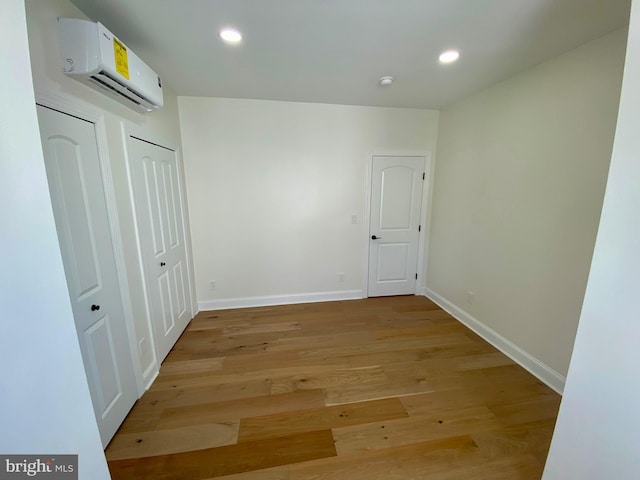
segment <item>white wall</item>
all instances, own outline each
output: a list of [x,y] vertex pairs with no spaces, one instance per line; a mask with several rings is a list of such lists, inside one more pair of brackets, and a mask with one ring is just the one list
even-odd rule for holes
[[544,475],[544,480],[582,479],[587,480],[640,478],[640,350],[638,343],[640,336],[639,312],[640,308],[640,136],[637,129],[640,124],[640,2],[633,0],[625,69],[615,141],[598,234],[565,391]]
[[105,479],[109,476],[92,407],[76,334],[51,207],[40,141],[31,76],[24,5],[23,0],[4,0],[0,17],[0,75],[3,87],[0,91],[0,211],[2,265],[0,272],[0,317],[2,321],[2,333],[0,337],[0,453],[7,454],[79,454],[80,479]]
[[[251,297],[258,303],[266,301],[295,301],[307,294],[320,293],[326,298],[360,297],[363,287],[363,253],[365,242],[365,196],[368,153],[393,150],[434,151],[436,141],[438,112],[429,110],[380,108],[235,99],[178,97],[191,217],[197,296],[202,309],[240,304],[234,299]],[[338,272],[345,272],[345,282],[338,282]],[[208,286],[211,279],[217,281],[215,291]],[[351,224],[351,215],[357,215],[358,224]],[[275,299],[255,299],[263,296],[279,296]]]
[[[510,347],[512,352],[551,378],[560,390],[567,371],[595,239],[613,141],[625,50],[625,31],[617,31],[556,58],[451,106],[441,113],[436,166],[427,283],[430,295],[457,312],[461,318],[473,321]],[[469,290],[475,294],[470,304],[467,299]]]
[[180,154],[180,131],[176,97],[165,84],[165,106],[158,111],[145,114],[138,113],[64,75],[60,66],[60,56],[57,39],[57,17],[88,18],[67,0],[26,0],[28,29],[34,81],[37,92],[51,93],[76,102],[84,102],[104,115],[110,160],[117,203],[119,220],[126,263],[126,275],[131,301],[130,309],[134,320],[136,335],[136,344],[142,340],[146,344],[145,353],[134,352],[134,357],[139,359],[141,372],[145,375],[142,382],[145,386],[153,377],[158,368],[153,353],[151,336],[143,292],[143,276],[139,263],[134,226],[134,216],[127,179],[125,159],[125,148],[121,128],[122,123],[140,128],[177,146]]

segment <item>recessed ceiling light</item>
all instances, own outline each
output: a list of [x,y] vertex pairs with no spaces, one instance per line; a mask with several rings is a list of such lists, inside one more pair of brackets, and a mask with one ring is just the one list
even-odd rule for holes
[[458,59],[460,55],[459,51],[455,50],[448,50],[444,52],[439,56],[439,61],[442,63],[450,63],[454,62]]
[[220,37],[227,43],[233,44],[237,44],[241,42],[242,36],[240,32],[234,29],[227,28],[220,31]]
[[391,85],[393,81],[393,77],[389,76],[384,76],[380,78],[379,83],[380,86],[387,86]]

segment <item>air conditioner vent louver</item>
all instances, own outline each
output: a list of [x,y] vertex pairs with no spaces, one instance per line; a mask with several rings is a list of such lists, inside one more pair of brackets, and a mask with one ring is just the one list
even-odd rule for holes
[[104,71],[102,71],[97,74],[90,77],[91,80],[97,83],[104,88],[115,94],[119,95],[136,104],[139,108],[149,112],[154,110],[150,101],[124,85]]
[[149,112],[160,108],[163,104],[163,93],[159,76],[109,31],[102,24],[80,19],[60,18],[58,24],[63,71],[66,75],[107,94],[125,105],[138,111]]

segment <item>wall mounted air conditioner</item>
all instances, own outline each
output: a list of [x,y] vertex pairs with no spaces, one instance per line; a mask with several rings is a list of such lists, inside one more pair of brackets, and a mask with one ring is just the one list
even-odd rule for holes
[[139,111],[148,112],[160,108],[163,104],[163,95],[160,77],[108,30],[102,24],[80,19],[58,18],[58,27],[63,73],[100,91],[108,94],[125,105]]

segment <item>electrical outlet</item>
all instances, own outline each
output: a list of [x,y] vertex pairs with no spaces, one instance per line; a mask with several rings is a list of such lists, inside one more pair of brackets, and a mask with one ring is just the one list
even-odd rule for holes
[[212,280],[209,282],[209,286],[210,290],[215,290],[216,288],[216,280]]
[[358,222],[358,216],[356,214],[352,214],[351,217],[351,224],[357,224]]
[[469,291],[467,293],[467,303],[469,304],[473,304],[474,298],[476,293]]
[[344,282],[345,280],[345,274],[344,272],[340,272],[336,275],[338,275],[338,281],[340,282]]

